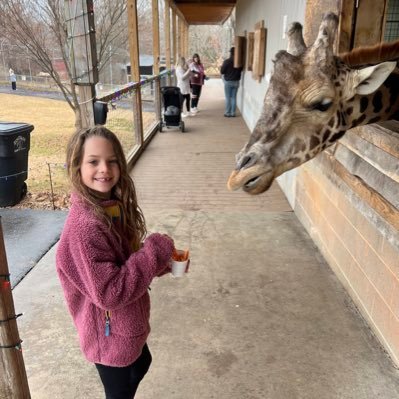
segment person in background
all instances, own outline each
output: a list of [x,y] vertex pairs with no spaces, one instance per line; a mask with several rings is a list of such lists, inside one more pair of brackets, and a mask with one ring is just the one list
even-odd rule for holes
[[196,52],[192,57],[192,61],[189,66],[191,71],[190,84],[192,92],[191,106],[192,112],[194,115],[198,112],[198,106],[199,100],[204,82],[206,78],[203,64],[202,64],[199,56]]
[[17,79],[15,74],[12,68],[9,69],[9,74],[12,90],[16,90],[17,88],[16,83]]
[[134,184],[128,173],[126,161],[121,144],[114,133],[101,125],[77,131],[70,139],[67,150],[67,170],[73,189],[71,200],[72,204],[57,248],[56,267],[68,308],[78,332],[81,350],[88,361],[94,363],[104,387],[106,398],[130,399],[134,397],[139,384],[149,369],[152,359],[147,343],[149,332],[150,307],[149,286],[153,279],[171,271],[169,264],[174,248],[174,241],[165,234],[156,233],[146,236],[145,220],[137,201]]
[[[191,99],[190,92],[190,76],[192,72],[189,68],[187,63],[184,57],[180,57],[176,70],[177,85],[180,89],[181,97],[181,101],[182,117],[186,117],[186,116],[190,115],[190,103]],[[184,113],[184,102],[186,105],[187,113]]]
[[223,63],[220,70],[224,84],[225,100],[225,110],[224,117],[236,117],[236,101],[239,84],[241,78],[242,68],[234,68],[234,52],[235,50],[233,46],[230,50],[230,56]]

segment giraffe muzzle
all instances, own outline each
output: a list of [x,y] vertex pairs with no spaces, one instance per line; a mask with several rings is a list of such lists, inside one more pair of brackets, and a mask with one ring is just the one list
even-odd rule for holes
[[233,171],[228,179],[227,186],[230,191],[234,191],[242,188],[246,192],[250,194],[255,195],[259,194],[267,190],[271,185],[274,179],[274,174],[271,170],[265,171],[260,165],[256,165],[251,167],[243,169]]

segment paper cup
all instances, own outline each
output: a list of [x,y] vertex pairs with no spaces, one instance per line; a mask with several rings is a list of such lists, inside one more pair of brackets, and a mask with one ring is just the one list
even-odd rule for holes
[[[180,277],[184,276],[185,273],[187,268],[188,263],[188,259],[184,261],[177,261],[172,259],[171,261],[172,271],[172,275],[175,277]],[[181,250],[177,250],[177,251],[179,254],[183,254],[185,252]]]
[[172,260],[172,275],[175,277],[180,277],[184,276],[187,267],[188,261],[189,260],[183,261],[178,261]]

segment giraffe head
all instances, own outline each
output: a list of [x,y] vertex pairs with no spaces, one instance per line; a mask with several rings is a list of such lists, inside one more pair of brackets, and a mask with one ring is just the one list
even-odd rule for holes
[[387,62],[359,69],[352,69],[333,54],[333,43],[338,24],[338,17],[330,12],[322,19],[317,38],[312,46],[306,47],[302,35],[302,26],[298,23],[294,23],[288,32],[288,51],[280,51],[275,55],[274,68],[266,94],[261,115],[252,133],[248,142],[236,157],[236,167],[228,180],[228,188],[232,190],[240,188],[251,194],[258,194],[267,190],[277,176],[311,159],[341,137],[350,128],[360,124],[372,123],[372,116],[376,117],[377,112],[366,118],[364,114],[364,104],[370,94],[375,92],[391,73],[396,66],[396,62]]

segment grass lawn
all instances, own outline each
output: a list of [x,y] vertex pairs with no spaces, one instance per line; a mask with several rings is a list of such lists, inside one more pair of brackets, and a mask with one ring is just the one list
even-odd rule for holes
[[28,157],[28,178],[26,182],[28,186],[29,196],[39,199],[37,207],[41,207],[41,203],[45,202],[46,194],[51,192],[48,162],[52,170],[54,190],[58,195],[66,194],[69,190],[64,166],[65,162],[65,153],[67,141],[74,131],[74,114],[66,102],[37,97],[32,97],[9,94],[0,94],[0,100],[3,105],[0,109],[0,121],[31,123],[35,127],[30,136],[31,145]]
[[[74,114],[66,102],[62,101],[43,98],[0,93],[0,101],[2,105],[0,109],[0,121],[29,123],[33,125],[34,129],[31,134],[31,146],[28,158],[28,178],[26,182],[28,186],[28,196],[18,205],[23,207],[38,208],[51,208],[53,197],[57,208],[64,208],[68,206],[68,197],[69,187],[65,167],[65,156],[67,142],[75,130],[74,124],[75,120]],[[117,134],[121,141],[126,152],[134,145],[133,122],[133,115],[131,110],[119,109],[108,113],[107,126]],[[143,115],[144,125],[154,119],[153,114]],[[51,173],[51,178],[55,195],[51,198],[50,169]]]

